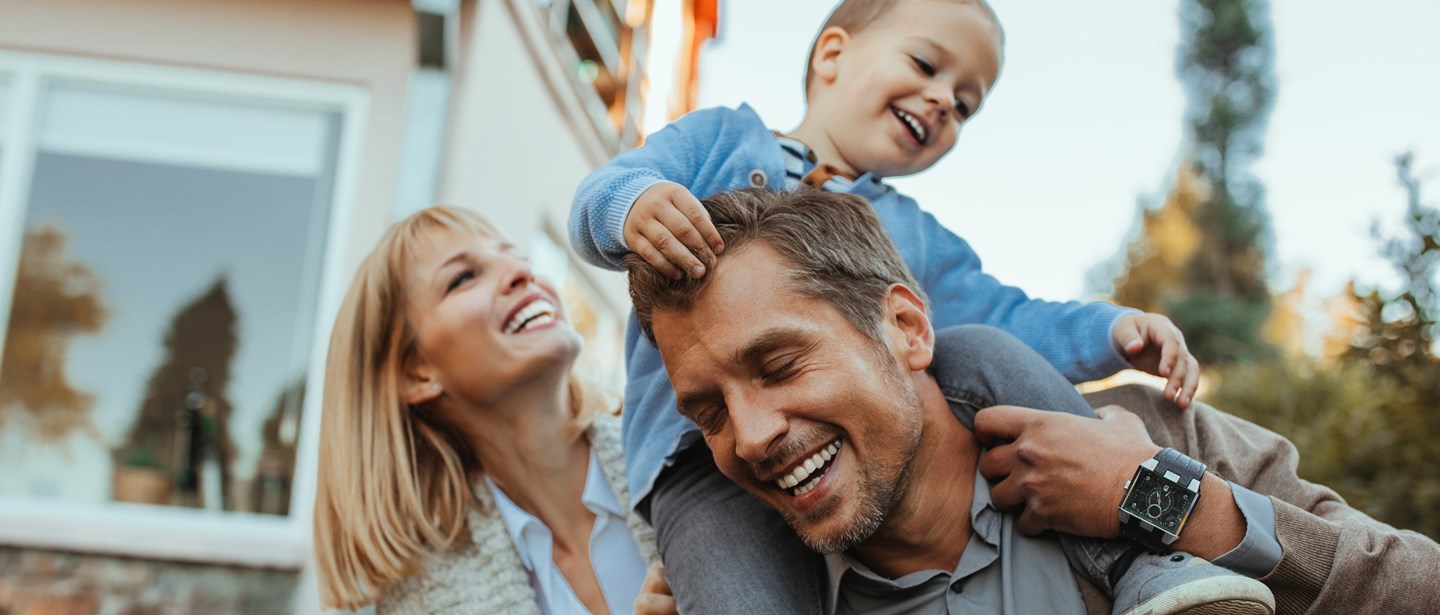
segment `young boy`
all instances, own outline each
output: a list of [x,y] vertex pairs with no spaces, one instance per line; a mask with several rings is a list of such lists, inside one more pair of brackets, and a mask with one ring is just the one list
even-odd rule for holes
[[[984,274],[970,246],[881,179],[918,173],[932,166],[954,146],[961,124],[978,111],[997,78],[1002,61],[1003,33],[990,7],[979,0],[846,0],[835,10],[812,47],[806,80],[807,114],[799,127],[787,135],[772,133],[748,106],[693,112],[651,136],[643,148],[623,154],[587,178],[578,189],[571,220],[571,243],[588,262],[618,270],[630,251],[673,276],[701,276],[723,246],[696,198],[746,186],[788,191],[804,187],[856,194],[870,201],[932,302],[936,329],[964,323],[988,324],[1017,336],[1073,382],[1096,380],[1131,366],[1168,379],[1164,394],[1183,408],[1191,402],[1199,371],[1179,332],[1167,318],[1101,303],[1051,303],[1034,300]],[[693,425],[674,410],[674,394],[656,349],[641,335],[632,314],[626,345],[628,382],[625,398],[624,442],[627,453],[629,493],[656,526],[672,587],[684,611],[688,603],[711,612],[813,612],[820,609],[814,560],[770,511],[718,474]],[[1140,595],[1113,585],[1122,577],[1146,583],[1145,598],[1207,578],[1235,576],[1216,565],[1171,575],[1154,555],[1137,556],[1124,541],[1113,541],[1104,549],[1125,555],[1095,571],[1092,560],[1066,545],[1073,564],[1116,595]],[[1114,606],[1118,614],[1138,605],[1121,598]],[[965,390],[967,382],[944,382],[947,387]],[[718,558],[724,567],[704,567]]]

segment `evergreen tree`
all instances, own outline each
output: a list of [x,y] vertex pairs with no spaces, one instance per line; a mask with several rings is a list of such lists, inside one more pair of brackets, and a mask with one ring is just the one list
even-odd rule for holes
[[227,432],[232,406],[226,395],[230,378],[231,363],[238,346],[237,324],[238,315],[229,296],[226,279],[222,276],[200,295],[179,309],[173,317],[165,341],[166,357],[152,374],[139,410],[123,444],[113,451],[117,467],[141,459],[171,473],[176,485],[171,504],[186,506],[200,506],[200,483],[207,454],[213,454],[220,472],[219,489],[225,508],[229,508],[230,464],[236,449]]
[[1440,432],[1440,363],[1435,344],[1440,305],[1435,275],[1440,272],[1440,210],[1421,204],[1420,185],[1411,171],[1411,157],[1407,154],[1397,158],[1398,177],[1408,196],[1404,231],[1393,238],[1374,233],[1383,254],[1401,276],[1402,284],[1394,290],[1358,290],[1353,282],[1339,302],[1341,327],[1331,345],[1342,349],[1336,361],[1289,358],[1225,367],[1210,372],[1222,385],[1206,401],[1288,436],[1302,453],[1299,470],[1302,477],[1333,487],[1354,506],[1387,523],[1440,538],[1440,442],[1432,436]]
[[[1192,350],[1205,362],[1214,363],[1266,353],[1257,334],[1269,309],[1269,294],[1265,279],[1268,222],[1263,203],[1263,187],[1248,169],[1263,151],[1263,137],[1274,94],[1269,9],[1266,0],[1181,0],[1180,17],[1183,40],[1178,53],[1177,74],[1187,94],[1186,143],[1174,188],[1159,212],[1144,212],[1140,237],[1127,249],[1126,270],[1116,281],[1115,295],[1120,303],[1170,314],[1188,338]],[[1178,259],[1151,223],[1154,218],[1184,218],[1196,237],[1196,243]]]

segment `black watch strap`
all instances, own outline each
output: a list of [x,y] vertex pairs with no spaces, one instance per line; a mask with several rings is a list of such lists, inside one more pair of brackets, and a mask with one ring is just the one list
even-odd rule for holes
[[[1168,478],[1168,474],[1179,478],[1175,482],[1188,488],[1193,484],[1197,499],[1199,494],[1198,485],[1207,468],[1205,464],[1187,456],[1172,448],[1165,447],[1152,458],[1157,462],[1153,471],[1160,476]],[[1170,545],[1164,541],[1165,534],[1132,519],[1121,524],[1121,534],[1153,551],[1163,553],[1170,551]]]
[[1156,472],[1163,476],[1167,472],[1171,472],[1180,477],[1179,484],[1188,486],[1193,481],[1198,481],[1202,479],[1207,467],[1204,463],[1189,457],[1172,448],[1165,447],[1154,457],[1157,462]]

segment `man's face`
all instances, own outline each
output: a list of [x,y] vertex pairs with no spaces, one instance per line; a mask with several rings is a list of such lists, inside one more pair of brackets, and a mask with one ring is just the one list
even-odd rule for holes
[[811,548],[825,553],[845,550],[869,537],[880,525],[902,492],[921,439],[921,409],[911,376],[897,359],[895,327],[886,324],[887,343],[882,347],[854,328],[833,306],[790,290],[783,258],[766,244],[752,244],[726,255],[690,311],[654,313],[653,331],[676,392],[680,412],[700,425],[718,466],[726,476],[780,512]]

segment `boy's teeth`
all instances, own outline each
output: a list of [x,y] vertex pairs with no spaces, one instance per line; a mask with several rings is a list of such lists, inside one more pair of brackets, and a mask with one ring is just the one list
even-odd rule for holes
[[[814,473],[835,456],[840,447],[840,440],[835,440],[803,462],[790,473],[774,481],[782,489],[791,489],[811,479]],[[802,495],[814,488],[814,480],[809,484],[805,484],[795,491],[795,495]]]
[[910,128],[917,140],[923,143],[926,137],[926,132],[924,127],[915,117],[904,111],[897,108],[895,110],[896,115],[902,119]]
[[534,323],[547,322],[554,319],[555,309],[554,305],[544,299],[539,299],[532,302],[518,312],[506,325],[505,329],[506,333],[516,333]]

